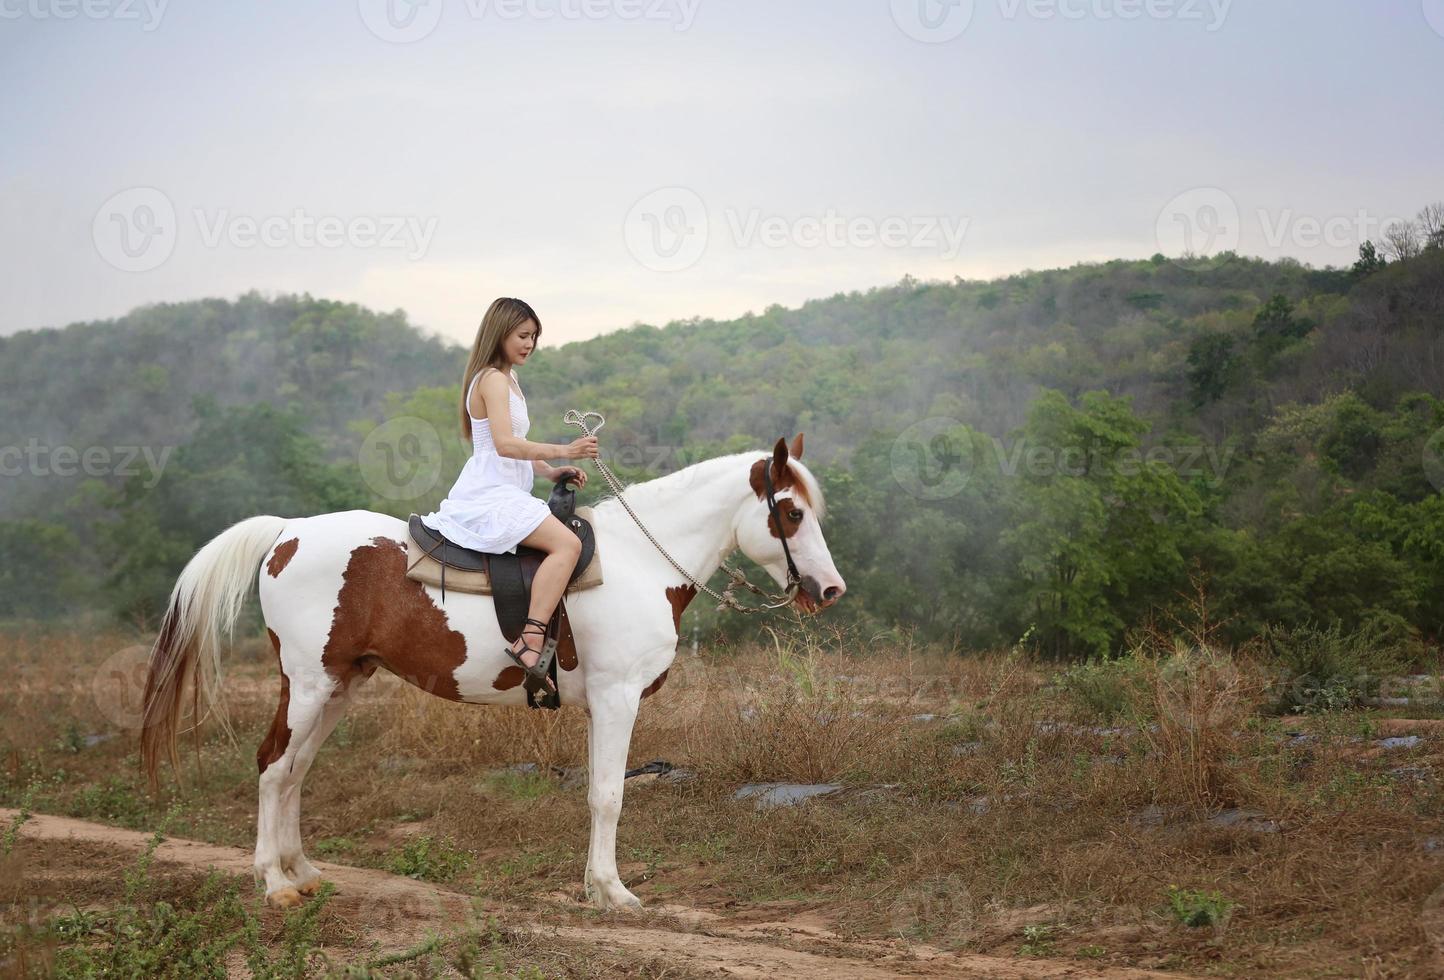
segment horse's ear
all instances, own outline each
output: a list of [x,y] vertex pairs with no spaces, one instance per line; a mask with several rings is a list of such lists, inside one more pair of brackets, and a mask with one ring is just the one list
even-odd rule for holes
[[773,482],[778,483],[787,469],[788,449],[786,444],[785,437],[780,437],[775,445],[772,466]]
[[790,447],[790,454],[793,459],[801,459],[803,452],[803,434],[799,432],[794,439]]

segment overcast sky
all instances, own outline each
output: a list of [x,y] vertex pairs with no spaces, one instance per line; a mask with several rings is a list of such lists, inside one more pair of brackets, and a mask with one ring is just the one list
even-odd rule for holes
[[1224,248],[1321,264],[1351,263],[1360,240],[1444,193],[1444,0],[537,0],[251,0],[0,0],[0,332],[120,315],[143,303],[291,291],[408,312],[414,323],[466,342],[494,296],[520,295],[538,308],[550,344],[692,315],[729,317],[902,278],[975,278],[1099,259]]

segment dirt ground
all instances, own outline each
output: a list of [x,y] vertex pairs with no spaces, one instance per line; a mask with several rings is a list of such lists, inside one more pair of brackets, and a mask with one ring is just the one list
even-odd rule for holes
[[[1180,974],[1127,969],[1094,970],[1044,959],[1016,959],[950,952],[898,942],[845,940],[805,916],[772,921],[735,922],[713,913],[665,904],[636,915],[616,913],[597,918],[567,896],[555,896],[550,913],[475,903],[471,897],[433,884],[370,869],[317,862],[337,890],[329,903],[350,928],[328,952],[338,961],[360,954],[372,956],[409,949],[430,934],[460,928],[482,916],[532,931],[543,942],[605,949],[618,967],[630,962],[668,965],[684,975],[740,977],[856,978],[869,977],[974,977],[995,980],[1085,980],[1092,977],[1125,980],[1184,976]],[[151,835],[63,817],[34,815],[21,826],[21,888],[41,900],[63,896],[80,903],[101,898],[118,875],[145,847]],[[169,837],[156,850],[153,874],[172,876],[212,869],[249,878],[252,854],[241,849]],[[0,824],[14,820],[17,812],[0,808]],[[279,918],[283,913],[263,910],[265,916]]]

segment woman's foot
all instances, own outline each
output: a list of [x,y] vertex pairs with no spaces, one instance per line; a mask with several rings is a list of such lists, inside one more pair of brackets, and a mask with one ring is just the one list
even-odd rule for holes
[[[512,660],[519,665],[530,678],[550,689],[555,688],[546,671],[541,668],[541,661],[546,641],[547,625],[542,621],[528,617],[520,635],[506,651]],[[534,646],[528,643],[529,639],[537,642]]]
[[[525,646],[528,634],[524,633],[511,645],[512,652],[518,656],[526,667],[533,667],[540,661],[540,654],[535,647]],[[534,633],[530,635],[538,635]]]

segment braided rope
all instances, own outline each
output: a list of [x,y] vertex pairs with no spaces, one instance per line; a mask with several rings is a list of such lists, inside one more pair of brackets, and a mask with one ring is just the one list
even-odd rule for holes
[[[723,562],[720,567],[733,579],[720,594],[694,577],[671,556],[635,513],[623,496],[623,488],[607,466],[599,457],[592,460],[624,508],[647,538],[678,572],[696,587],[719,601],[717,609],[730,608],[736,611],[749,614],[781,607],[793,601],[796,585],[781,595],[770,595],[748,581],[744,574]],[[581,413],[570,409],[563,417],[564,424],[578,425],[589,437],[597,434],[605,423],[604,417],[598,412]],[[731,594],[739,585],[764,598],[779,600],[756,608],[744,606]],[[599,421],[594,428],[589,428],[586,420],[594,415]]]

